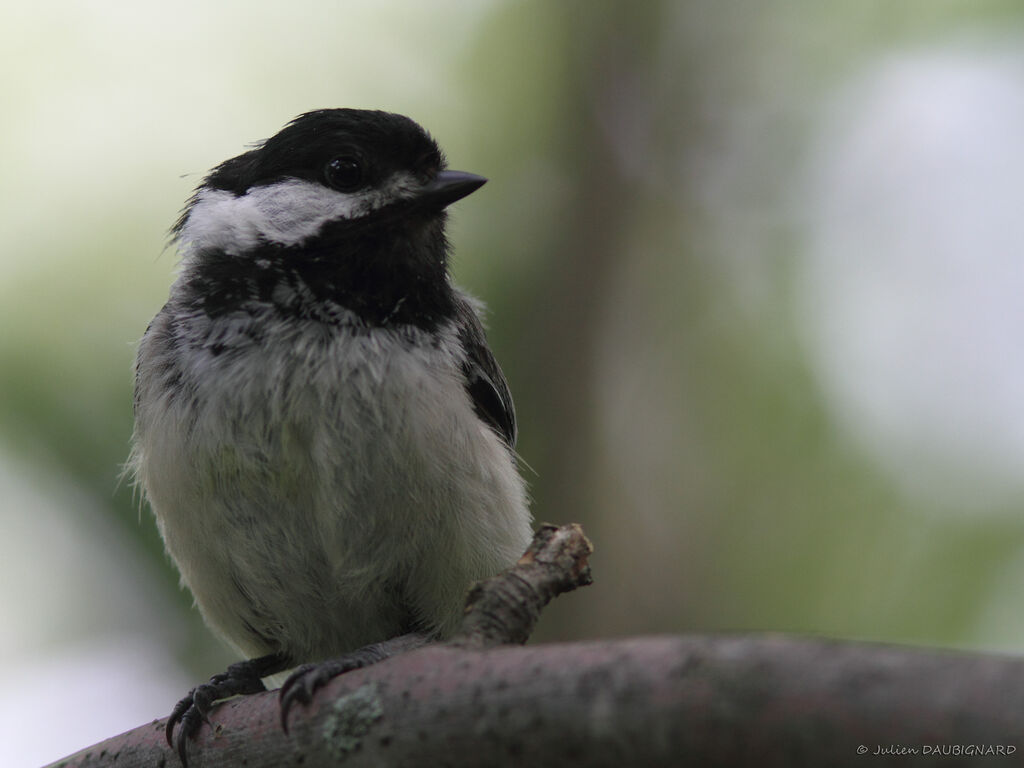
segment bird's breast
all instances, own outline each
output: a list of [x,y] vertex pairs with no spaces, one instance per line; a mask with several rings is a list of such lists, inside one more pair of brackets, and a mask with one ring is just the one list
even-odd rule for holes
[[[260,336],[248,332],[241,317],[237,325],[210,329],[205,340],[177,357],[181,370],[169,378],[144,341],[140,354],[139,385],[145,391],[156,380],[174,381],[174,396],[145,397],[137,415],[136,464],[168,549],[209,622],[246,653],[258,654],[284,645],[304,657],[337,652],[407,630],[411,618],[436,629],[457,620],[462,591],[471,580],[493,573],[515,559],[529,532],[525,493],[511,458],[500,439],[477,419],[461,381],[458,336],[452,328],[427,336],[417,330],[341,329],[315,324],[263,324]],[[311,622],[309,610],[322,612]]]

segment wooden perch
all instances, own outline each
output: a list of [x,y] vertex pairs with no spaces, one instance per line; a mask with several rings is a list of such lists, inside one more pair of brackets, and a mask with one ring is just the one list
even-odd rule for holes
[[506,644],[523,644],[528,640],[544,607],[558,595],[592,583],[588,559],[594,549],[579,525],[573,524],[560,527],[547,524],[541,526],[527,550],[514,567],[496,576],[473,585],[467,598],[463,623],[459,631],[449,644],[455,647],[481,649]]
[[[993,766],[1024,763],[1024,659],[766,635],[670,637],[520,647],[496,643],[523,642],[543,605],[559,592],[590,581],[585,562],[590,547],[579,528],[544,528],[517,567],[474,588],[461,634],[449,644],[426,647],[338,677],[319,692],[310,707],[294,711],[290,736],[280,730],[276,692],[257,694],[224,702],[210,715],[215,727],[203,727],[191,756],[192,768],[216,766],[337,766],[617,766],[860,766]],[[53,765],[70,766],[177,766],[177,759],[164,742],[162,720],[108,740]]]

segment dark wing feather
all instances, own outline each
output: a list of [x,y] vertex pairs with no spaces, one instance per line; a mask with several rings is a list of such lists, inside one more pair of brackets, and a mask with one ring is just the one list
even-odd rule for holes
[[516,445],[517,430],[513,403],[506,380],[487,344],[484,328],[476,312],[469,302],[463,299],[458,302],[458,321],[459,337],[466,355],[462,365],[465,378],[465,386],[477,415],[499,435],[512,450]]

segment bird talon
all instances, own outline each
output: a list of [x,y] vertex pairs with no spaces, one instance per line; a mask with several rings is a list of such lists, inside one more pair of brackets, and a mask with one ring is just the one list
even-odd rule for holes
[[261,678],[288,667],[287,658],[280,654],[271,654],[267,656],[231,665],[226,672],[211,677],[209,682],[195,687],[176,704],[169,717],[165,729],[165,736],[170,747],[176,750],[184,768],[187,768],[187,746],[189,741],[195,739],[203,724],[215,727],[209,716],[217,701],[236,695],[260,692],[266,690]]
[[306,706],[312,701],[312,694],[319,685],[314,685],[312,691],[308,685],[309,676],[317,669],[318,665],[314,664],[307,664],[299,667],[291,674],[282,686],[279,695],[282,729],[287,735],[288,731],[288,716],[293,704],[297,701]]

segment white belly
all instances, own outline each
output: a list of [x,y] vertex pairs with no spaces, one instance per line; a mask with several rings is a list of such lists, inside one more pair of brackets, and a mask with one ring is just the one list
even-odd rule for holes
[[[329,657],[415,628],[447,635],[457,626],[467,585],[511,565],[527,545],[531,529],[524,487],[507,446],[477,418],[458,377],[458,347],[453,333],[434,348],[381,344],[380,332],[340,332],[336,327],[280,326],[280,338],[216,354],[204,349],[187,356],[176,388],[194,397],[146,397],[138,411],[133,463],[168,548],[208,623],[247,656],[285,650],[298,662]],[[160,388],[167,379],[165,361],[144,342],[140,350],[139,387]],[[283,350],[270,359],[265,349]]]

